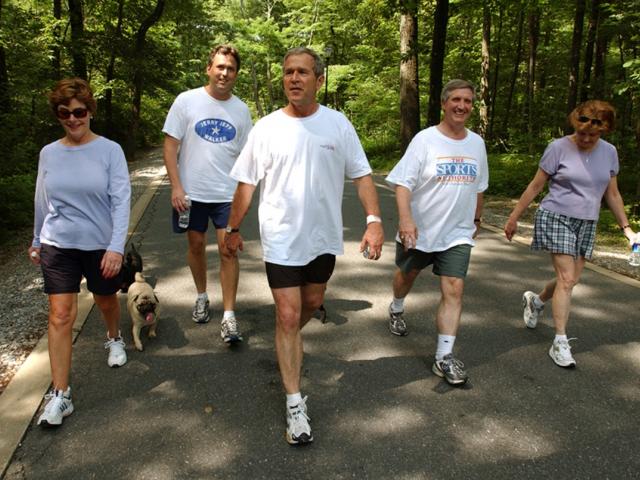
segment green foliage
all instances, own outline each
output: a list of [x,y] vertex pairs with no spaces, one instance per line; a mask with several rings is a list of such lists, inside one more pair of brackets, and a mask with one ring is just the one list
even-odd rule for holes
[[0,177],[0,198],[3,199],[3,213],[0,217],[0,244],[5,242],[12,234],[17,229],[26,227],[33,224],[33,198],[35,187],[35,175],[32,173]]
[[493,195],[512,197],[519,197],[533,178],[537,170],[539,157],[535,157],[527,154],[490,154],[488,158],[489,170],[489,187],[487,193]]

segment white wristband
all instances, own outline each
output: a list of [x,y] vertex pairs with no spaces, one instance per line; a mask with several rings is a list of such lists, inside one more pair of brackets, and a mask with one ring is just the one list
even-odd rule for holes
[[366,220],[367,225],[375,222],[382,223],[382,219],[379,216],[375,215],[367,215]]

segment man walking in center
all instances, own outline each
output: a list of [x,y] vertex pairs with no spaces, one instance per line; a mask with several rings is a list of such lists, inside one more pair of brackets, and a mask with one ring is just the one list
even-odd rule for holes
[[379,212],[378,199],[369,164],[353,127],[343,114],[317,104],[316,95],[324,81],[322,61],[313,50],[301,47],[290,50],[285,56],[283,64],[283,82],[288,105],[258,121],[231,173],[239,183],[234,196],[225,243],[231,253],[244,248],[238,228],[248,209],[257,184],[261,183],[259,214],[260,231],[267,276],[276,307],[275,346],[280,372],[286,395],[286,439],[291,444],[304,444],[313,441],[306,404],[300,390],[300,382],[303,348],[301,330],[316,309],[322,304],[327,283],[333,272],[336,256],[343,253],[341,206],[345,176],[353,180],[366,215],[366,228],[359,248],[370,259],[376,260],[380,257],[384,236]]
[[463,385],[468,379],[464,364],[453,356],[453,348],[461,318],[464,281],[468,268],[471,250],[480,225],[484,191],[488,186],[488,171],[485,145],[481,137],[465,128],[473,107],[475,90],[472,84],[463,80],[451,80],[442,89],[441,104],[444,115],[441,122],[418,133],[411,142],[402,158],[385,180],[395,189],[399,220],[398,232],[396,238],[396,270],[393,281],[393,299],[389,307],[389,329],[394,335],[403,336],[408,333],[403,317],[404,301],[419,273],[429,265],[433,265],[433,273],[440,277],[441,298],[436,316],[438,336],[433,373],[453,385]]
[[[239,276],[239,266],[237,257],[229,253],[224,244],[224,235],[236,182],[228,175],[245,142],[253,123],[247,105],[232,93],[240,66],[240,58],[236,49],[227,45],[219,45],[210,52],[206,71],[209,81],[206,86],[183,92],[175,100],[167,116],[163,130],[165,134],[164,149],[164,160],[172,189],[171,200],[173,208],[173,230],[177,233],[187,232],[188,246],[187,257],[197,292],[197,297],[192,315],[193,321],[200,324],[209,322],[209,301],[207,290],[206,248],[209,218],[215,227],[220,261],[220,280],[224,312],[221,324],[221,335],[226,344],[243,340],[234,313]],[[189,221],[186,229],[180,227],[178,221],[179,213],[190,208]]]

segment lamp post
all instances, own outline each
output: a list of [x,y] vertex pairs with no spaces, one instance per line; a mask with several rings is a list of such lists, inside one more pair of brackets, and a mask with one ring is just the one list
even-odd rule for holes
[[325,55],[326,70],[325,79],[324,105],[327,106],[328,96],[328,89],[329,71],[329,67],[331,56],[333,52],[333,50],[331,46],[327,46],[324,51]]

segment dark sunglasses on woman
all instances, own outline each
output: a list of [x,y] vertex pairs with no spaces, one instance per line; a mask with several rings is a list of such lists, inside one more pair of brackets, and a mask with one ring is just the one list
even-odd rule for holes
[[56,112],[56,116],[60,119],[69,119],[72,114],[76,118],[85,118],[88,113],[88,108],[77,108],[72,110],[62,109],[58,109]]
[[603,125],[603,121],[599,119],[595,118],[591,118],[586,116],[580,116],[576,119],[581,123],[589,123],[593,126],[597,126],[599,127]]

